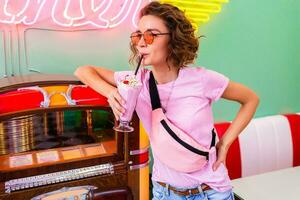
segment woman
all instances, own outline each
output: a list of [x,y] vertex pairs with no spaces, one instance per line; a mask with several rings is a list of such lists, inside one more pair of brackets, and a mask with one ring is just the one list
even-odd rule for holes
[[[152,177],[153,189],[153,199],[228,199],[233,199],[232,187],[224,164],[229,147],[249,122],[253,116],[260,100],[255,93],[241,84],[233,82],[220,73],[200,67],[186,67],[195,60],[198,47],[198,39],[195,35],[193,27],[182,11],[176,7],[169,4],[162,4],[158,2],[152,2],[141,10],[138,30],[131,34],[131,46],[132,54],[131,61],[137,61],[139,57],[143,55],[142,66],[151,66],[151,70],[140,68],[138,75],[143,85],[136,107],[136,111],[148,134],[156,134],[151,132],[151,104],[149,90],[149,78],[152,73],[156,83],[162,108],[166,117],[179,128],[187,133],[202,145],[208,147],[212,139],[211,131],[213,127],[212,102],[216,101],[221,97],[225,99],[235,101],[241,104],[241,108],[225,134],[216,145],[216,152],[209,159],[207,165],[196,171],[189,173],[177,171],[166,165],[153,154],[154,161]],[[108,98],[109,103],[117,120],[124,111],[124,101],[118,92],[115,81],[125,76],[129,72],[115,72],[105,68],[90,66],[82,66],[76,70],[75,75],[84,83]]]

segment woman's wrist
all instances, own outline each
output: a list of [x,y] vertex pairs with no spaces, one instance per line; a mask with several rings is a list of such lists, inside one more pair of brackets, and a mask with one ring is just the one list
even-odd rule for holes
[[220,139],[219,143],[219,147],[220,146],[223,148],[228,150],[231,144],[231,142],[227,141],[225,138],[223,139],[224,138]]
[[107,92],[105,93],[106,95],[105,94],[106,98],[109,98],[110,96],[114,96],[113,95],[117,90],[117,88],[113,86],[109,86],[107,89]]

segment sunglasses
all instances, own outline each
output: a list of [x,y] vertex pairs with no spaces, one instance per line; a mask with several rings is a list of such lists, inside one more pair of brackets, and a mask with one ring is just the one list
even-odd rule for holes
[[149,45],[153,43],[155,37],[159,36],[160,35],[168,35],[171,33],[154,33],[149,30],[148,30],[143,33],[135,32],[132,33],[130,37],[131,39],[131,41],[133,45],[137,45],[140,40],[142,37],[143,35],[143,38],[146,44]]

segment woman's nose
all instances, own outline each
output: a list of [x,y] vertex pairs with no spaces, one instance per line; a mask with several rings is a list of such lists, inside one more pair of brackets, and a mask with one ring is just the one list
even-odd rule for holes
[[137,45],[140,47],[145,47],[146,45],[143,35],[142,35]]

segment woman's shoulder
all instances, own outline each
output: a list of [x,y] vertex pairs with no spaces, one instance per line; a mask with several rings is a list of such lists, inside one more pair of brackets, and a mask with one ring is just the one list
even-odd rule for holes
[[181,69],[180,76],[181,74],[181,81],[185,83],[185,84],[188,83],[199,85],[199,84],[203,86],[204,85],[208,83],[220,82],[221,81],[226,80],[229,78],[228,77],[216,71],[210,69],[206,67],[200,66],[189,66]]
[[188,73],[200,72],[206,69],[204,68],[206,67],[200,66],[188,66],[181,68],[182,70],[187,72]]
[[183,70],[183,74],[188,75],[186,76],[198,77],[199,77],[199,76],[203,78],[204,77],[216,75],[222,75],[222,74],[216,71],[206,67],[202,66],[190,66],[182,68]]
[[197,78],[198,78],[204,75],[204,74],[206,70],[206,68],[201,66],[186,66],[188,67],[184,67],[180,69],[180,73],[183,77],[194,78],[192,77]]

